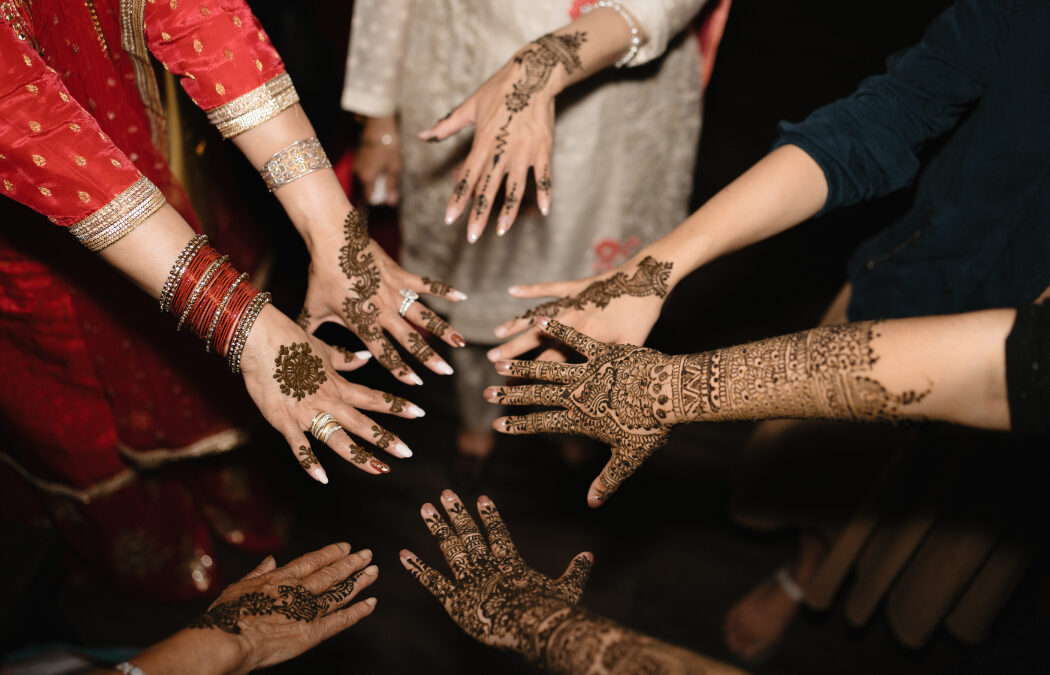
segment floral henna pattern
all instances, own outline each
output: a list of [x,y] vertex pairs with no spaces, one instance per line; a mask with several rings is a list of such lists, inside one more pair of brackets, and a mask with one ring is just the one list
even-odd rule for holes
[[427,285],[430,293],[436,295],[446,295],[452,290],[452,286],[445,282],[428,278],[430,277],[422,277],[422,282]]
[[304,305],[301,310],[295,321],[296,324],[305,331],[307,330],[310,322],[311,315],[307,307]]
[[314,355],[308,343],[304,342],[280,346],[278,355],[275,359],[275,371],[273,377],[278,383],[283,394],[292,396],[297,400],[302,400],[305,396],[314,394],[327,379],[322,359]]
[[399,413],[403,411],[407,404],[407,400],[389,393],[383,392],[383,399],[389,406],[389,411],[392,413]]
[[393,433],[376,425],[372,425],[371,430],[373,434],[373,444],[382,449],[386,450],[392,445],[395,440],[395,437]]
[[308,446],[300,446],[298,449],[297,454],[300,458],[299,463],[304,470],[308,470],[311,466],[320,464],[311,448]]
[[510,188],[506,193],[504,199],[504,214],[510,214],[518,204],[520,200],[517,194],[518,183],[513,183]]
[[550,174],[550,169],[549,165],[545,165],[542,175],[537,181],[537,189],[549,196],[551,192],[552,186]]
[[633,275],[629,278],[625,272],[619,272],[607,278],[593,282],[578,294],[542,304],[527,311],[518,318],[530,318],[540,316],[553,318],[570,309],[582,310],[589,304],[603,310],[612,301],[622,296],[643,297],[655,296],[661,298],[666,297],[669,289],[668,285],[673,263],[658,261],[648,255],[639,264]]
[[426,322],[424,328],[430,333],[439,338],[442,338],[450,327],[448,323],[439,316],[427,309],[423,309],[420,314],[422,321]]
[[351,456],[351,460],[353,463],[362,465],[368,463],[374,455],[355,443],[351,442],[349,448],[349,452]]
[[456,184],[454,190],[454,194],[457,201],[461,201],[466,196],[469,186],[469,181],[471,173],[468,169]]
[[426,362],[435,356],[435,352],[430,346],[418,333],[413,332],[408,335],[409,349],[410,353],[421,362]]
[[301,585],[280,585],[276,587],[276,596],[267,593],[257,592],[246,593],[234,600],[218,603],[189,623],[188,628],[210,629],[215,628],[231,634],[241,634],[240,619],[245,616],[261,616],[277,614],[294,621],[312,622],[341,608],[351,597],[360,573],[356,573],[322,593],[314,594]]
[[575,32],[570,35],[546,35],[536,40],[534,44],[514,58],[514,62],[523,68],[524,73],[521,79],[514,83],[513,92],[506,95],[505,104],[508,111],[512,114],[522,111],[529,105],[532,95],[544,88],[548,83],[556,67],[562,64],[567,74],[575,73],[583,67],[578,53],[586,39],[586,32]]

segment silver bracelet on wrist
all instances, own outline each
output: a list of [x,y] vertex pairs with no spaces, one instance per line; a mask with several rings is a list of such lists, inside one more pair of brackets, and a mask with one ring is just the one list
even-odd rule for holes
[[146,675],[146,673],[139,667],[129,662],[125,661],[114,666],[114,669],[126,675]]
[[627,23],[630,29],[632,37],[631,42],[631,46],[627,54],[617,61],[614,65],[618,68],[622,68],[630,64],[637,55],[641,45],[641,39],[639,36],[639,30],[633,18],[619,3],[608,0],[598,0],[600,1],[581,6],[581,14],[585,14],[597,8],[608,8],[618,13]]

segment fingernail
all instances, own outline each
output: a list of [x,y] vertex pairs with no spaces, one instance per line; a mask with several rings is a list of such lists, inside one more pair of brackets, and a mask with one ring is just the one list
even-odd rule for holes
[[362,574],[366,575],[371,576],[378,574],[378,567],[375,565],[371,565],[362,570]]
[[490,361],[494,362],[500,359],[500,352],[498,348],[493,349],[488,351],[486,356]]
[[408,458],[413,456],[413,452],[411,451],[409,447],[402,442],[400,442],[395,445],[395,453],[404,458]]
[[541,212],[544,216],[548,216],[550,208],[548,204],[544,204],[542,205],[541,206]]
[[489,506],[493,504],[490,498],[486,495],[483,495],[478,498],[478,503],[483,506]]
[[371,559],[373,554],[371,550],[367,548],[357,552],[359,553],[357,554],[362,560],[367,561]]
[[467,238],[468,242],[472,244],[476,242],[480,236],[476,233],[473,233],[473,232],[468,234]]
[[422,380],[416,373],[412,373],[408,375],[409,381],[413,384],[418,386],[423,384]]
[[501,217],[498,221],[497,235],[501,237],[505,235],[508,229],[509,221],[506,217]]
[[315,467],[310,470],[310,474],[319,482],[323,484],[328,484],[329,480],[327,476],[325,471],[320,467]]
[[436,508],[433,505],[429,503],[425,503],[421,509],[422,515],[426,517],[430,517],[437,514]]
[[417,405],[411,404],[408,408],[409,414],[416,418],[420,418],[425,416],[425,411]]
[[361,360],[367,360],[373,357],[371,352],[367,350],[361,350],[363,351],[354,352],[355,357]]
[[489,387],[484,390],[483,395],[486,400],[490,402],[495,402],[497,395],[497,391],[495,387]]
[[499,361],[495,363],[495,368],[498,374],[509,375],[509,363],[505,361]]
[[450,210],[446,212],[444,220],[446,225],[451,225],[455,220],[455,214]]
[[507,332],[507,328],[503,326],[499,326],[493,331],[496,336],[501,338],[505,337]]
[[538,324],[544,328],[545,328],[549,327],[550,323],[550,319],[543,318],[545,319],[539,319]]
[[377,598],[375,597],[371,597],[365,600],[363,602],[371,608],[373,608],[376,606],[377,602]]
[[441,499],[444,501],[455,501],[455,494],[449,489],[444,489],[441,494]]
[[463,301],[468,299],[468,296],[462,292],[457,290],[453,290],[449,295],[450,298],[457,301]]
[[390,473],[390,467],[381,461],[375,458],[372,458],[369,463],[372,468],[378,471],[383,474]]
[[446,362],[440,362],[435,368],[439,374],[448,375],[452,375],[454,372],[453,368]]

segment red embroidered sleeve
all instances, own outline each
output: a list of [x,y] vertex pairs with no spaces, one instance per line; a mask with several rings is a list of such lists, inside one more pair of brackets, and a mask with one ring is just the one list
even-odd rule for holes
[[99,251],[133,229],[163,205],[164,200],[159,190],[138,172],[135,166],[103,133],[93,117],[70,96],[60,78],[25,41],[19,39],[9,23],[0,21],[0,193],[19,201],[71,231],[88,248]]
[[144,16],[146,40],[152,53],[172,72],[181,76],[182,86],[195,102],[209,113],[209,117],[227,139],[268,120],[299,100],[280,57],[244,0],[153,0],[145,5]]

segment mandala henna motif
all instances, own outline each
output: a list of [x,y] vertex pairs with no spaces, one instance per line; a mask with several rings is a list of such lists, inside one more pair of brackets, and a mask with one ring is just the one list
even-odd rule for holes
[[327,379],[322,359],[314,355],[308,343],[304,342],[280,346],[278,355],[275,359],[275,371],[273,377],[278,383],[283,394],[292,396],[297,400],[302,400],[305,396],[314,394]]
[[518,318],[530,318],[540,316],[553,318],[570,309],[582,310],[589,304],[603,310],[613,300],[623,296],[665,298],[668,292],[668,282],[673,265],[671,262],[660,262],[648,255],[639,264],[633,275],[629,277],[623,272],[618,272],[610,277],[593,282],[578,294],[542,304],[527,311]]

